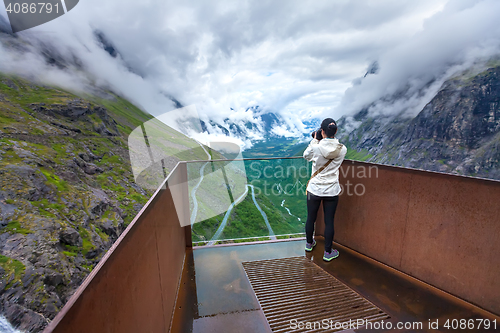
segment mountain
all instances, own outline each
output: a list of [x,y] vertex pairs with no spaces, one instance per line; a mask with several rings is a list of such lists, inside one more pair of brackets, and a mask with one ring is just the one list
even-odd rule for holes
[[354,122],[356,127],[353,131],[345,131],[339,135],[342,141],[350,148],[351,158],[373,162],[471,176],[495,179],[500,179],[500,64],[492,61],[487,68],[478,73],[472,69],[461,73],[446,81],[431,101],[414,117],[408,117],[403,114],[388,116],[373,116],[366,109],[359,112],[352,118],[344,117],[339,121],[339,128],[351,127]]
[[[208,122],[201,121],[201,128],[203,132],[210,134],[221,134],[235,138],[244,142],[243,149],[243,156],[246,158],[284,157],[293,156],[302,152],[307,145],[308,139],[308,134],[301,133],[298,129],[291,126],[278,114],[261,110],[258,105],[254,107],[246,108],[246,112],[251,115],[250,119],[238,120],[224,119],[220,124],[212,120]],[[313,120],[303,124],[308,128],[316,128],[316,121]]]
[[[139,186],[133,172],[126,138],[136,128],[154,118],[114,93],[94,87],[95,95],[76,95],[59,88],[44,85],[16,77],[0,74],[0,312],[14,327],[27,332],[39,332],[52,319],[119,236],[150,197],[154,190]],[[166,161],[164,169],[167,173],[181,157],[195,160],[208,158],[198,143],[163,125],[160,130],[171,140],[166,143],[172,158]],[[213,151],[215,157],[222,158]]]
[[277,136],[277,135],[273,133],[273,128],[277,127],[283,121],[279,115],[272,113],[265,113],[260,110],[258,106],[246,108],[245,112],[251,117],[251,120],[245,119],[237,120],[233,120],[226,118],[220,123],[210,120],[209,122],[201,121],[201,127],[204,132],[211,134],[217,133],[218,132],[228,136],[233,136],[242,139],[250,138],[253,140],[260,140],[266,137]]

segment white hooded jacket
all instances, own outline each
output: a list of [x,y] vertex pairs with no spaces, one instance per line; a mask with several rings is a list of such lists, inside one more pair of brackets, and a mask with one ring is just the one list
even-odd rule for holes
[[335,138],[325,138],[320,141],[313,139],[307,148],[304,152],[303,157],[307,160],[313,162],[312,169],[312,175],[314,173],[331,159],[332,161],[329,165],[312,179],[307,187],[307,191],[313,195],[322,196],[335,196],[340,194],[341,190],[339,182],[339,169],[347,152],[347,148]]

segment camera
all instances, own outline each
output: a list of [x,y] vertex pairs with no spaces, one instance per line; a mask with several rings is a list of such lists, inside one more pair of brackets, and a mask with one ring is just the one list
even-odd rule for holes
[[314,139],[316,133],[316,139],[318,140],[322,140],[323,138],[322,134],[322,130],[320,129],[318,129],[318,130],[311,133],[311,135]]

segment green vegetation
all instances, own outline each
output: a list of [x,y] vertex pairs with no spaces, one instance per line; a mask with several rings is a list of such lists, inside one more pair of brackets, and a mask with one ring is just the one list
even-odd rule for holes
[[25,270],[25,266],[19,261],[8,257],[3,255],[0,255],[0,265],[5,271],[5,276],[9,277],[13,275],[13,279],[12,280],[5,288],[5,289],[9,289],[14,283],[19,282],[21,283],[21,278],[24,274]]
[[302,233],[286,235],[277,236],[277,239],[287,239],[300,238],[305,237],[305,233],[303,231]]
[[94,267],[94,265],[87,265],[83,264],[80,266],[89,271],[93,271],[92,270]]
[[284,157],[301,156],[303,152],[308,146],[309,142],[299,142],[299,140],[295,138],[277,138],[272,140],[274,146],[270,146],[268,140],[266,140],[255,142],[251,148],[244,151],[243,154],[244,158],[255,158],[278,157]]
[[[9,217],[8,224],[0,228],[0,235],[18,240],[23,247],[8,255],[17,258],[26,252],[31,262],[42,254],[47,269],[63,276],[65,282],[55,286],[55,291],[63,301],[81,279],[93,269],[106,249],[115,239],[113,234],[122,231],[122,222],[126,226],[132,221],[140,207],[147,202],[153,191],[148,189],[141,189],[139,183],[135,183],[128,146],[128,135],[139,126],[154,118],[117,95],[103,91],[100,96],[108,95],[106,99],[74,94],[55,87],[41,86],[23,79],[0,74],[0,120],[2,135],[0,139],[0,186],[5,189],[4,214]],[[26,269],[22,262],[0,255],[0,265],[5,273],[1,278],[8,283],[6,288],[18,287],[20,282],[23,293],[34,293],[29,302],[33,311],[43,310],[52,297],[45,288],[45,275],[34,273],[28,284],[22,286],[22,282]],[[154,120],[149,133],[159,137],[150,141],[161,146],[166,155],[176,155],[187,160],[207,160],[206,152],[193,140]],[[68,228],[76,229],[81,239],[81,245],[74,240],[79,236]],[[223,157],[217,152],[210,152],[215,159]],[[112,133],[102,134],[103,125]],[[62,244],[67,241],[77,246]]]
[[[102,223],[111,222],[118,226],[117,212],[119,207],[123,212],[125,227],[129,224],[135,216],[138,206],[146,203],[152,191],[145,194],[134,186],[134,179],[127,149],[127,136],[146,122],[149,144],[159,148],[166,155],[172,155],[185,160],[207,160],[206,154],[199,144],[169,128],[118,95],[106,92],[107,97],[81,96],[48,86],[41,87],[17,77],[4,76],[0,75],[0,91],[3,99],[0,103],[2,114],[0,120],[12,138],[0,140],[2,153],[0,167],[15,164],[36,170],[30,176],[47,186],[42,193],[24,193],[5,202],[21,207],[23,205],[29,208],[30,220],[21,218],[10,223],[1,231],[25,234],[32,232],[27,228],[39,218],[44,224],[52,220],[55,226],[76,228],[82,240],[82,247],[62,245],[60,250],[69,262],[77,262],[71,258],[83,256],[97,247],[99,237],[104,242],[109,242],[110,238],[103,230]],[[197,193],[199,204],[199,216],[209,217],[193,226],[193,238],[205,242],[211,238],[224,218],[224,214],[216,214],[230,191],[234,200],[242,194],[245,167],[249,183],[255,180],[257,202],[268,218],[275,233],[303,232],[303,224],[299,219],[305,216],[304,192],[284,194],[265,194],[263,190],[272,188],[272,184],[263,184],[266,179],[283,186],[292,185],[299,179],[303,182],[296,187],[303,188],[310,174],[298,178],[293,175],[278,176],[268,179],[262,175],[254,178],[247,166],[223,168],[213,163],[205,168],[205,179]],[[250,237],[262,240],[268,239],[269,232],[264,222],[264,218],[255,205],[249,190],[247,197],[232,210],[221,239],[243,238],[232,242],[241,242]],[[295,139],[283,139],[270,149],[265,143],[255,145],[254,154],[283,156],[285,150],[288,157],[301,153],[308,143],[300,143]],[[100,135],[95,128],[105,125],[113,132],[115,126],[102,117],[103,108],[115,122],[120,135],[111,137]],[[66,113],[69,104],[89,109],[85,114],[69,119]],[[93,205],[104,195],[109,205],[104,213],[93,209]],[[188,170],[189,175],[195,180],[190,186],[195,185],[201,169],[195,167]],[[264,167],[279,168],[279,160],[269,164],[262,162],[258,168],[262,171]],[[228,183],[220,183],[220,177],[210,177],[210,174],[224,172]],[[12,176],[19,188],[29,188],[23,179],[16,178]],[[219,152],[206,148],[214,159],[224,158]],[[79,266],[90,271],[93,267],[84,260]],[[55,232],[48,237],[56,243],[59,236]],[[94,215],[87,224],[82,223],[84,216]],[[15,137],[22,132],[28,133],[29,139]],[[99,168],[89,173],[87,166],[94,164]],[[95,189],[104,191],[96,194]],[[283,198],[287,202],[282,206]]]
[[265,224],[262,216],[254,204],[250,195],[248,195],[244,200],[235,207],[221,236],[222,239],[229,239],[245,237],[249,235],[254,236],[265,236],[270,234]]
[[53,157],[57,163],[61,163],[65,160],[64,159],[68,157],[68,153],[66,152],[67,146],[67,144],[63,143],[53,143],[51,147],[55,152],[56,154],[57,155]]
[[45,168],[40,168],[41,173],[47,178],[47,185],[53,185],[60,192],[65,192],[69,189],[68,185],[66,181],[62,180],[56,175],[47,169]]
[[[235,244],[251,242],[262,241],[267,241],[271,239],[270,237],[251,237],[247,238],[227,239],[220,240],[213,243],[217,245],[222,244]],[[198,241],[200,242],[193,242],[194,247],[195,246],[204,246],[208,244],[208,242]]]
[[369,150],[363,149],[360,151],[348,148],[347,153],[345,157],[347,159],[358,161],[366,161],[371,158],[374,156],[367,151]]
[[80,226],[78,230],[80,235],[82,239],[82,254],[85,255],[90,251],[94,249],[95,249],[95,245],[93,244],[91,240],[90,233],[87,229],[83,228],[83,226]]
[[107,154],[105,155],[104,155],[100,162],[101,164],[106,165],[115,164],[119,164],[123,163],[123,162],[120,157],[115,155],[111,156],[108,156]]
[[36,128],[32,130],[31,133],[31,134],[36,135],[42,135],[46,133],[43,130]]
[[28,107],[31,103],[60,104],[64,104],[68,102],[71,95],[56,88],[41,86],[35,86],[23,79],[17,77],[9,76],[9,80],[18,87],[18,90],[11,88],[0,81],[0,92],[8,97],[10,101],[14,102],[22,107]]
[[67,256],[72,257],[76,257],[77,255],[77,253],[68,251],[63,251],[63,255],[64,254]]
[[221,215],[211,218],[205,220],[201,222],[192,225],[192,237],[193,241],[206,241],[211,239],[222,221],[224,215]]
[[292,198],[292,196],[269,196],[261,195],[257,197],[257,201],[260,207],[264,211],[273,230],[276,235],[295,233],[299,233],[304,231],[304,227],[301,221],[305,221],[304,216],[300,221],[297,216],[291,215],[280,205],[276,205],[271,201],[278,201],[282,198],[289,201],[300,201],[299,205],[295,205],[296,211],[302,211],[306,209],[305,195],[298,198]]
[[486,68],[488,68],[481,72],[479,72],[474,68],[463,71],[451,79],[457,82],[460,87],[463,87],[468,85],[478,78],[485,77],[492,75],[490,69],[495,68],[500,66],[500,59],[496,58],[489,60],[486,64]]
[[137,107],[120,96],[112,94],[113,99],[108,99],[96,98],[93,96],[85,96],[96,104],[104,106],[111,114],[115,120],[119,123],[118,127],[122,135],[126,136],[130,134],[132,130],[147,121],[153,119],[153,116],[141,110]]
[[492,68],[499,67],[500,65],[500,58],[496,57],[496,58],[489,60],[486,65],[488,68]]
[[78,247],[65,244],[64,243],[64,247],[68,250],[65,252],[75,253],[79,252],[79,248]]
[[53,209],[58,211],[64,208],[65,207],[61,204],[55,203],[51,203],[46,199],[45,198],[38,201],[33,201],[31,202],[34,206],[39,208],[41,210],[48,208]]
[[109,239],[109,236],[103,232],[102,232],[100,228],[96,227],[95,230],[97,234],[98,234],[100,238],[104,240],[106,243]]
[[[282,219],[291,225],[291,229],[285,233],[292,233],[298,228],[302,228],[302,222],[298,220],[299,218],[303,220],[306,216],[305,197],[305,191],[306,185],[310,178],[311,172],[311,164],[303,159],[295,159],[293,160],[264,160],[251,162],[246,165],[246,173],[248,178],[248,182],[255,186],[255,192],[260,205],[260,200],[264,200],[262,205],[271,209],[276,209],[281,212]],[[269,219],[272,226],[273,221]]]
[[[253,185],[257,204],[263,210],[275,235],[300,233],[304,232],[304,224],[306,216],[305,191],[305,186],[310,176],[310,164],[303,159],[281,160],[273,160],[247,161],[245,165],[246,171],[246,182]],[[235,242],[254,240],[269,235],[269,231],[264,222],[263,216],[256,207],[252,197],[252,192],[250,188],[245,199],[234,207],[220,238],[221,243],[228,239]],[[205,210],[205,215],[208,207],[225,202],[222,200],[214,200],[214,197],[225,191],[214,191],[213,189],[223,188],[225,181],[223,177],[219,176],[209,180],[205,179],[197,190],[198,212],[197,218],[201,215],[200,211]],[[218,228],[224,217],[225,213],[204,220],[192,226],[194,242],[205,242],[211,239]],[[187,173],[194,178],[199,173],[199,168]],[[233,193],[242,193],[242,190],[236,191],[235,186],[230,184]],[[225,166],[226,173],[236,172]],[[212,189],[211,191],[204,191],[204,187]],[[205,170],[213,171],[208,165]],[[195,184],[190,184],[191,190]],[[236,179],[228,176],[229,180]],[[199,179],[195,178],[197,184]]]
[[102,216],[103,219],[107,219],[110,218],[111,213],[112,211],[108,209],[108,210],[103,213]]
[[[7,125],[16,122],[14,118],[3,116],[5,115],[0,114],[0,123],[4,125]],[[0,102],[0,109],[1,109],[5,108],[1,105],[4,104]]]
[[26,235],[30,233],[32,233],[33,232],[27,229],[23,228],[22,227],[20,223],[20,222],[15,220],[8,223],[6,227],[2,230],[5,232],[8,232],[12,234],[18,233],[21,234]]

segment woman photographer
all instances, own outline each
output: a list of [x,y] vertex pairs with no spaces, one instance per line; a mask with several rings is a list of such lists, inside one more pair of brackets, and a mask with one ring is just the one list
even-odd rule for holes
[[323,202],[324,219],[325,227],[324,244],[325,246],[323,260],[330,261],[339,256],[337,249],[332,249],[332,245],[334,234],[334,217],[338,202],[338,196],[341,192],[341,188],[339,182],[339,169],[347,151],[346,147],[342,144],[334,137],[337,131],[337,126],[335,121],[330,118],[325,118],[321,125],[321,129],[313,133],[314,138],[304,152],[303,157],[307,160],[312,162],[312,176],[307,186],[307,207],[308,215],[306,223],[306,235],[307,241],[305,251],[312,251],[317,242],[313,238],[314,226],[320,204]]

